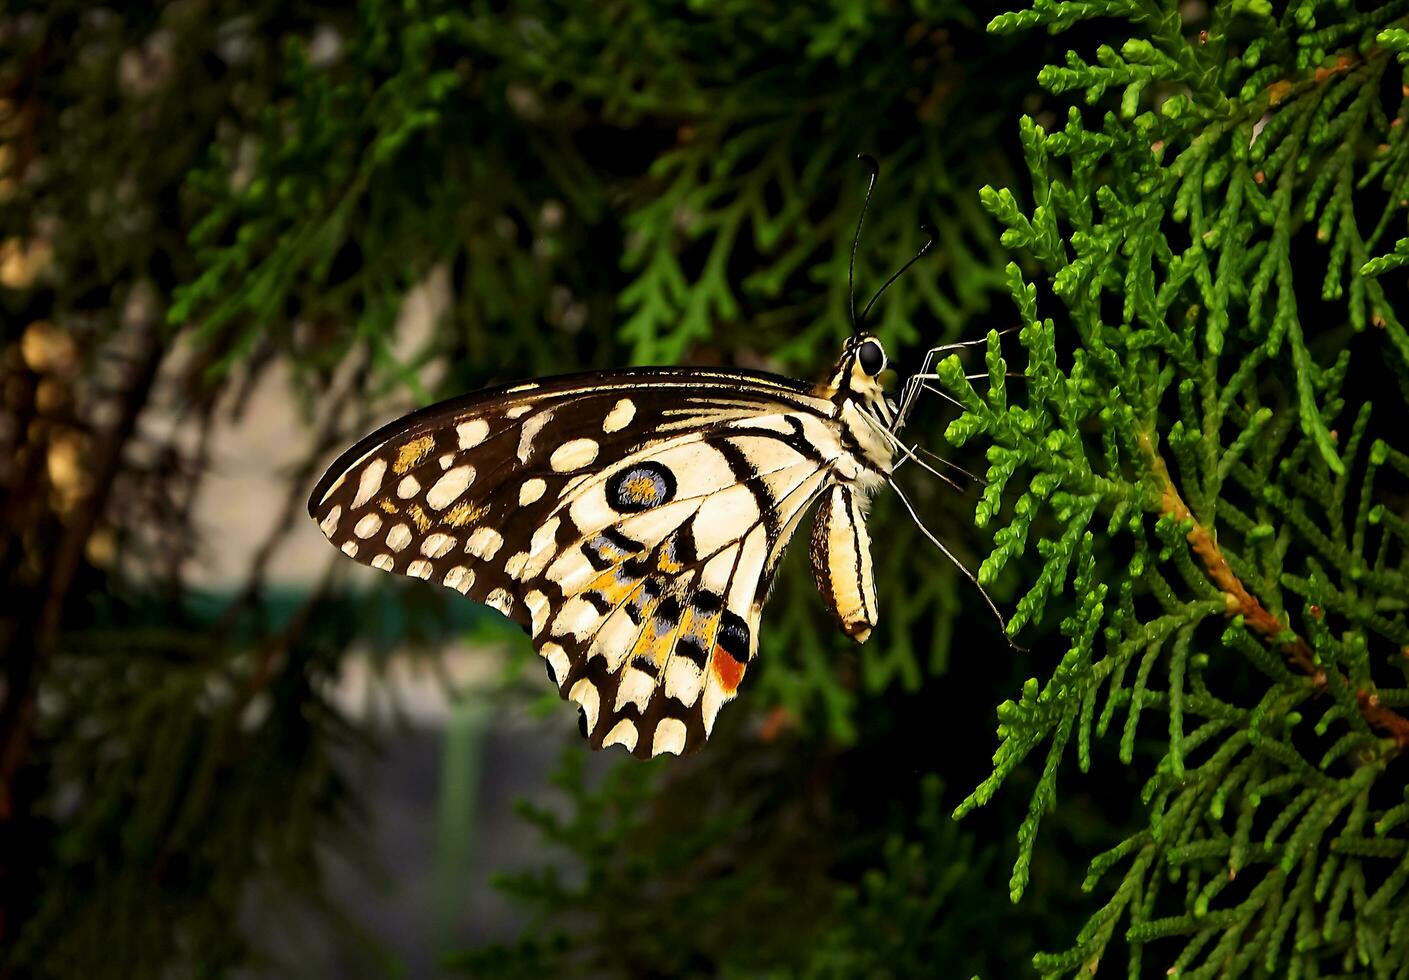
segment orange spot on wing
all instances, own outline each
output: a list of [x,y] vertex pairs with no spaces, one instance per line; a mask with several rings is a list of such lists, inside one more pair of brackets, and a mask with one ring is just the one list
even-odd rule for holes
[[712,659],[712,666],[716,677],[726,693],[733,694],[737,689],[745,671],[745,665],[737,661],[721,647],[716,644]]

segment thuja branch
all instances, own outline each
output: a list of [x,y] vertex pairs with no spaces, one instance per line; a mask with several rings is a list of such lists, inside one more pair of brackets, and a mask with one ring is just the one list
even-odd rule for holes
[[[1171,477],[1166,463],[1155,449],[1149,432],[1139,435],[1141,446],[1145,450],[1160,493],[1160,510],[1188,528],[1185,537],[1207,575],[1226,597],[1228,616],[1241,616],[1245,626],[1278,648],[1291,664],[1313,680],[1318,689],[1324,689],[1328,682],[1327,671],[1337,668],[1319,663],[1311,645],[1269,611],[1246,587],[1233,571],[1212,533],[1188,508]],[[1399,751],[1409,749],[1409,720],[1382,704],[1375,690],[1355,688],[1356,700],[1366,721],[1393,739]],[[1343,687],[1351,682],[1337,672],[1337,679]]]

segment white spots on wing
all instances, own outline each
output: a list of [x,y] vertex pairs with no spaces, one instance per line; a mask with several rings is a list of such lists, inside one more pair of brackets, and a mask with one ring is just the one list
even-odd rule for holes
[[[590,733],[595,730],[600,706],[599,694],[594,684],[585,677],[576,682],[569,692],[569,697],[581,705],[585,714],[587,731]],[[556,644],[544,644],[544,651],[550,662],[554,663],[554,652],[561,655],[565,670],[557,673],[559,677],[565,676],[567,659],[560,646]]]
[[511,614],[513,607],[513,597],[502,587],[491,591],[485,598],[485,604],[507,616]]
[[375,534],[382,526],[382,519],[379,514],[372,512],[364,515],[354,527],[354,532],[357,537],[364,539],[368,538]]
[[331,536],[335,530],[342,511],[341,505],[335,505],[323,519],[320,523],[320,528],[326,536]]
[[446,471],[426,493],[426,504],[437,511],[443,509],[459,497],[469,486],[475,475],[474,467],[467,464]]
[[412,541],[412,534],[407,524],[394,525],[386,534],[386,543],[388,547],[398,552],[405,548]]
[[614,672],[618,670],[630,652],[638,634],[639,626],[631,617],[625,604],[610,613],[605,623],[598,629],[586,656],[588,660],[595,656],[601,656],[607,661],[608,669]]
[[675,698],[688,708],[693,706],[700,693],[703,676],[701,670],[684,656],[675,654],[670,657],[666,668],[664,689],[667,697]]
[[349,540],[341,546],[341,551],[350,558],[355,558],[359,547],[357,542]]
[[716,683],[706,683],[701,702],[701,709],[704,728],[707,736],[711,734],[719,709],[730,697],[726,695],[720,685]]
[[639,735],[637,728],[630,719],[622,719],[609,731],[603,740],[603,747],[621,743],[628,751],[634,751]]
[[394,566],[394,561],[392,555],[385,553],[381,553],[374,557],[370,564],[374,568],[386,571],[392,571]]
[[560,524],[560,518],[554,517],[536,529],[531,540],[525,563],[521,568],[521,573],[524,578],[534,578],[541,575],[555,554],[556,534]]
[[505,573],[512,579],[520,582],[523,578],[523,570],[529,556],[527,552],[520,551],[516,553],[505,562],[504,569]]
[[568,441],[555,449],[550,458],[550,465],[556,472],[566,472],[578,469],[591,463],[597,456],[600,447],[594,439],[580,438]]
[[737,565],[726,601],[726,605],[742,614],[750,605],[760,579],[768,552],[768,541],[766,529],[761,523],[754,527],[743,541]]
[[475,529],[466,542],[466,551],[484,560],[492,560],[503,544],[503,537],[494,529],[486,526],[482,526]]
[[540,385],[536,382],[527,382],[507,389],[505,393],[510,394],[531,391],[537,389]]
[[403,499],[407,499],[415,496],[421,490],[421,485],[414,475],[407,475],[400,482],[397,488],[397,496]]
[[523,423],[520,430],[520,437],[517,449],[517,456],[521,463],[526,463],[533,452],[533,440],[546,424],[551,420],[553,413],[549,411],[543,411],[533,416]]
[[547,569],[547,577],[560,586],[565,594],[570,594],[583,586],[597,573],[583,553],[579,546],[563,549]]
[[546,623],[547,615],[550,610],[548,599],[542,592],[535,590],[527,593],[524,597],[524,602],[530,613],[532,634],[536,636],[541,632],[543,627]]
[[579,640],[596,628],[601,616],[595,607],[581,596],[574,596],[565,602],[554,619],[551,632],[556,635],[570,635]]
[[634,704],[643,712],[654,690],[655,682],[649,674],[635,667],[628,667],[623,671],[613,711],[618,713],[626,704]]
[[605,433],[611,433],[619,431],[631,423],[636,413],[634,402],[628,398],[619,399],[605,417],[602,428]]
[[738,544],[720,551],[706,563],[700,575],[700,587],[721,595],[726,591],[735,566],[739,550]]
[[430,562],[422,559],[418,559],[411,562],[407,569],[407,575],[425,580],[430,578],[433,568]]
[[489,428],[488,422],[482,418],[457,424],[456,429],[458,440],[458,445],[461,450],[468,450],[480,444],[488,434]]
[[556,534],[561,522],[560,517],[555,516],[538,527],[533,534],[530,545],[530,554],[536,557],[547,551],[551,551],[556,539]]
[[525,481],[520,487],[518,496],[519,506],[527,506],[541,498],[546,488],[546,482],[540,478],[532,478]]
[[421,547],[421,553],[430,559],[438,558],[448,553],[457,544],[456,539],[447,534],[438,532],[430,535],[426,538]]
[[653,740],[652,751],[653,756],[665,753],[680,755],[684,749],[686,738],[686,726],[679,718],[664,718],[658,723]]
[[442,470],[448,470],[453,464],[455,460],[455,455],[452,453],[445,453],[439,459],[439,464]]
[[351,505],[353,509],[359,508],[369,501],[381,487],[388,466],[384,459],[379,458],[374,460],[365,467],[359,479],[358,490]]
[[445,586],[455,589],[462,594],[467,593],[474,583],[475,577],[473,571],[463,566],[455,566],[447,571],[442,581]]
[[[569,658],[561,645],[551,641],[541,644],[540,652],[552,670],[555,678],[560,685],[567,676],[570,668]],[[584,683],[591,687],[591,683],[584,680],[578,681],[574,687],[574,691]],[[595,722],[595,709],[592,717]],[[591,691],[595,695],[595,687]]]
[[505,412],[506,418],[513,420],[518,419],[532,410],[532,405],[528,404],[524,404],[511,408]]

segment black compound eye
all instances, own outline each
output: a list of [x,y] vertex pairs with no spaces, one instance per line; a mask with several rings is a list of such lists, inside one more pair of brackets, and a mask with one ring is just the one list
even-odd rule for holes
[[873,377],[879,374],[884,369],[885,359],[883,350],[878,342],[872,340],[864,343],[860,346],[857,356],[860,367],[866,375]]

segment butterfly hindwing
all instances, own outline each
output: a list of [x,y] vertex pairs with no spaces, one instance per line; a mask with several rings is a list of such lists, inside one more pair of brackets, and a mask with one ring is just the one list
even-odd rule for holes
[[756,647],[759,615],[774,567],[804,510],[831,479],[828,467],[843,451],[827,415],[831,405],[793,382],[762,374],[664,369],[560,378],[485,392],[418,412],[369,436],[334,463],[312,494],[310,512],[333,543],[362,564],[443,584],[503,612],[528,630],[562,696],[579,702],[592,747],[621,744],[640,756],[690,750],[707,739],[719,707],[733,697]]

